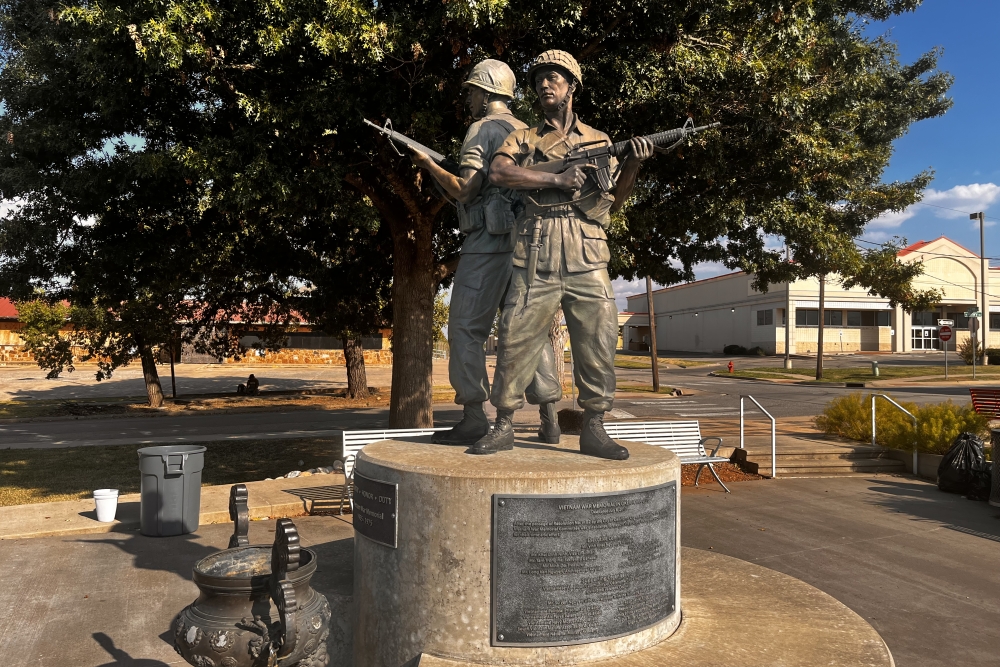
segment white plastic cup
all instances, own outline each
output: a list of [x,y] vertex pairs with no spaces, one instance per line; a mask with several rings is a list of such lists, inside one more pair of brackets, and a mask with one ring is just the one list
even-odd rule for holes
[[116,489],[99,489],[94,491],[94,496],[96,507],[97,521],[106,523],[115,521],[119,491]]

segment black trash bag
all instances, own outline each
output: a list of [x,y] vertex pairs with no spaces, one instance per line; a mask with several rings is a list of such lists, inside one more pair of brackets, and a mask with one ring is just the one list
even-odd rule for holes
[[938,488],[945,492],[967,495],[975,489],[979,489],[982,484],[983,473],[987,473],[986,477],[987,497],[989,484],[988,469],[985,457],[983,441],[972,433],[964,432],[957,437],[952,446],[944,456],[938,470]]

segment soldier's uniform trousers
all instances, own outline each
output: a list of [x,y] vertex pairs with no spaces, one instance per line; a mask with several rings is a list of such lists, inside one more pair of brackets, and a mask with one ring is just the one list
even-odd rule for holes
[[[510,252],[500,253],[462,253],[456,270],[449,312],[448,333],[450,351],[449,368],[449,380],[456,392],[456,403],[462,405],[484,402],[490,398],[490,384],[486,366],[485,343],[490,333],[495,316],[510,282],[512,267]],[[539,340],[543,344],[536,355],[527,380],[518,392],[523,406],[523,395],[532,404],[556,402],[562,397],[561,385],[554,373],[554,357],[548,334],[554,311],[545,324]]]
[[491,401],[498,409],[516,410],[523,406],[522,394],[531,381],[540,359],[549,345],[547,333],[555,312],[562,306],[571,340],[574,377],[579,390],[578,404],[585,409],[602,412],[612,409],[615,388],[614,357],[617,345],[617,312],[607,268],[571,273],[564,268],[557,271],[537,272],[531,287],[527,290],[527,270],[514,265],[511,285],[506,297],[500,327],[497,364]]

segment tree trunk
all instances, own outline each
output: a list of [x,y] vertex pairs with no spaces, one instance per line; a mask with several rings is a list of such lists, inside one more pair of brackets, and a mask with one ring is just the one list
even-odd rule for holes
[[345,359],[348,387],[348,397],[354,399],[366,398],[369,396],[363,350],[362,338],[356,336],[346,336],[342,338]]
[[549,333],[549,339],[553,350],[555,363],[554,373],[561,387],[564,383],[565,375],[565,358],[564,353],[565,347],[566,333],[562,328],[561,324],[563,317],[563,312],[561,306],[556,312],[551,323]]
[[148,346],[140,346],[140,357],[148,399],[148,404],[150,407],[157,408],[162,406],[164,397],[158,374],[152,349]]
[[392,225],[394,256],[392,296],[393,304],[392,363],[392,387],[389,422],[390,428],[424,428],[433,426],[432,396],[433,346],[433,302],[437,284],[434,278],[434,257],[432,243],[432,221],[410,218],[405,223]]
[[825,274],[819,276],[819,303],[818,326],[818,343],[816,373],[816,380],[821,380],[823,376],[824,329],[825,319]]

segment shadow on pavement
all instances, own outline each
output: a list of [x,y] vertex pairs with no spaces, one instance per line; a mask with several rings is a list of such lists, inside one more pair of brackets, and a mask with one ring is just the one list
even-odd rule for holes
[[139,569],[164,571],[173,573],[185,580],[191,580],[193,566],[199,560],[220,550],[215,547],[197,543],[198,535],[194,534],[166,537],[146,537],[136,531],[127,537],[79,540],[87,544],[101,543],[114,546],[133,557],[132,566]]
[[169,667],[168,663],[157,660],[134,658],[122,649],[116,647],[113,639],[109,636],[101,632],[97,632],[92,635],[95,641],[112,657],[113,661],[100,666],[101,667]]
[[909,515],[915,519],[939,522],[949,529],[990,540],[1000,542],[1000,509],[992,507],[985,502],[968,500],[959,495],[942,492],[934,485],[898,480],[875,480],[879,486],[873,486],[868,489],[883,496],[875,503],[886,509]]

